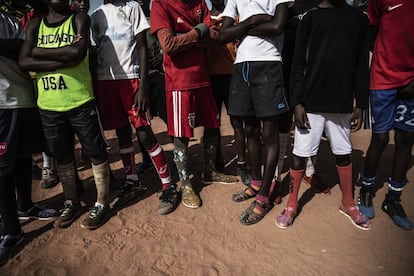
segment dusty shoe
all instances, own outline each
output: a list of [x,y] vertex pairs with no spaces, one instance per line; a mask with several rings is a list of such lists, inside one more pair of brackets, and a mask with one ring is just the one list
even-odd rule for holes
[[159,209],[159,214],[163,215],[173,212],[177,205],[178,194],[177,192],[176,185],[170,185],[167,189],[163,190],[159,198],[160,202]]
[[98,228],[105,223],[109,216],[109,207],[104,205],[97,202],[95,204],[90,210],[88,217],[81,223],[81,227],[85,228],[86,229],[93,230]]
[[42,169],[42,173],[41,186],[43,189],[47,189],[51,188],[55,186],[59,183],[59,178],[57,172],[58,171],[54,168],[45,167]]
[[207,184],[215,183],[220,184],[226,184],[224,185],[235,184],[237,181],[238,183],[238,178],[235,176],[231,175],[227,175],[216,171],[212,171],[211,173],[204,173],[203,177],[203,181]]
[[59,216],[59,212],[54,209],[46,208],[42,208],[35,205],[34,205],[26,211],[18,211],[18,216],[20,220],[27,220],[31,219],[44,220],[50,220],[55,218]]
[[11,235],[9,234],[0,236],[0,266],[4,264],[13,254],[14,253],[14,249],[23,241],[24,237],[23,238],[23,233],[16,235]]
[[391,200],[385,199],[382,204],[382,210],[386,213],[388,214],[395,224],[405,230],[413,230],[414,226],[413,222],[407,217],[405,212],[401,204],[400,205],[400,200]]
[[296,209],[295,209],[291,207],[286,207],[282,213],[276,218],[275,224],[278,228],[285,229],[291,226],[296,215]]
[[373,201],[374,193],[368,192],[363,194],[361,190],[358,197],[358,207],[361,213],[365,215],[368,219],[370,219],[374,218],[375,214],[374,206],[373,205]]
[[112,202],[112,207],[117,208],[123,207],[124,206],[135,199],[146,190],[142,187],[142,186],[140,181],[138,180],[132,181],[134,180],[127,179],[124,185],[120,190],[113,201]]
[[74,205],[71,200],[66,200],[64,203],[64,209],[61,210],[61,214],[54,222],[54,227],[63,228],[67,228],[80,216],[81,208],[82,207]]
[[182,197],[182,201],[183,205],[189,208],[196,208],[200,207],[201,203],[201,199],[198,196],[194,191],[190,183],[186,185],[184,185],[181,187]]

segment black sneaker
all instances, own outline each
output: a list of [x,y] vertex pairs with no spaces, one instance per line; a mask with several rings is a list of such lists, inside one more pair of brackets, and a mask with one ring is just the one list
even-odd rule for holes
[[159,198],[160,202],[159,209],[159,213],[160,215],[164,215],[172,212],[176,208],[178,199],[178,193],[176,187],[176,185],[170,185],[168,188],[163,191],[162,192]]
[[54,227],[65,228],[69,227],[75,219],[76,220],[80,215],[81,208],[82,207],[73,205],[72,201],[67,199],[64,203],[64,209],[61,210],[61,214],[54,222]]
[[250,186],[251,182],[251,176],[249,171],[249,167],[245,164],[238,164],[236,170],[237,175],[239,175],[241,179],[241,180],[246,186]]
[[53,187],[57,185],[59,182],[60,181],[58,176],[57,171],[55,168],[43,167],[42,172],[41,187],[44,189],[48,189]]
[[113,208],[118,208],[122,207],[130,202],[136,198],[147,189],[143,188],[139,180],[135,180],[126,179],[125,183],[118,193],[115,198],[111,203]]
[[93,230],[98,228],[106,222],[106,221],[109,217],[109,207],[104,205],[97,202],[95,204],[90,210],[88,217],[81,223],[81,227],[85,228],[86,229]]
[[367,218],[371,219],[374,218],[375,214],[375,213],[372,200],[375,194],[370,192],[364,193],[363,194],[361,190],[358,197],[358,208],[360,212],[364,214]]
[[0,266],[4,264],[13,254],[16,247],[19,244],[23,241],[24,237],[23,238],[23,233],[16,235],[11,235],[9,234],[0,236]]
[[399,199],[393,200],[385,199],[382,204],[382,210],[389,215],[395,224],[405,230],[410,230],[414,228],[414,225],[412,221],[408,218],[407,217],[405,212],[401,204]]
[[35,205],[34,205],[26,211],[18,211],[18,216],[20,220],[27,220],[31,219],[44,220],[50,220],[55,218],[59,216],[59,212],[54,209],[46,208],[42,208]]

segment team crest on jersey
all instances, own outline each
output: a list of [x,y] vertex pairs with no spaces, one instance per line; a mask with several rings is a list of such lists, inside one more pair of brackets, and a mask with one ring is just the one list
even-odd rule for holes
[[195,113],[189,113],[188,116],[188,121],[191,128],[194,128],[195,126]]
[[0,156],[6,154],[7,152],[8,145],[7,142],[0,142]]

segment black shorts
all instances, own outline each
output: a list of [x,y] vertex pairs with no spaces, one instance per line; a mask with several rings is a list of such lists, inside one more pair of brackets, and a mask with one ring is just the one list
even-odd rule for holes
[[256,62],[244,62],[235,64],[233,72],[229,97],[229,114],[234,116],[263,118],[264,117],[276,116],[289,110],[288,104],[285,96],[285,92],[283,80],[283,74],[282,63],[277,61],[260,61]]
[[16,159],[22,157],[30,157],[32,153],[42,152],[44,143],[42,128],[37,108],[22,108],[20,109],[0,109],[0,175],[9,173],[13,170]]
[[46,139],[47,153],[51,156],[60,159],[69,155],[72,155],[74,150],[74,135],[76,134],[82,147],[82,151],[84,155],[90,158],[94,158],[100,160],[106,160],[106,149],[107,145],[104,138],[99,119],[95,102],[91,101],[79,107],[69,111],[63,112],[40,110],[40,116],[42,121],[45,138]]
[[219,114],[220,116],[221,114],[222,104],[224,103],[225,106],[228,111],[228,102],[230,87],[232,75],[230,74],[218,74],[216,75],[211,75],[210,78],[214,96]]

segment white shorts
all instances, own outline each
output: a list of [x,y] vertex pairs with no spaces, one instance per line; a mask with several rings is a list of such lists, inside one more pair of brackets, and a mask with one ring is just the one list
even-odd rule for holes
[[300,157],[310,157],[317,154],[323,132],[325,131],[327,137],[333,154],[338,155],[346,155],[352,153],[352,148],[350,136],[350,122],[353,114],[347,113],[307,113],[310,126],[310,129],[301,129],[295,128],[295,133],[293,154]]

